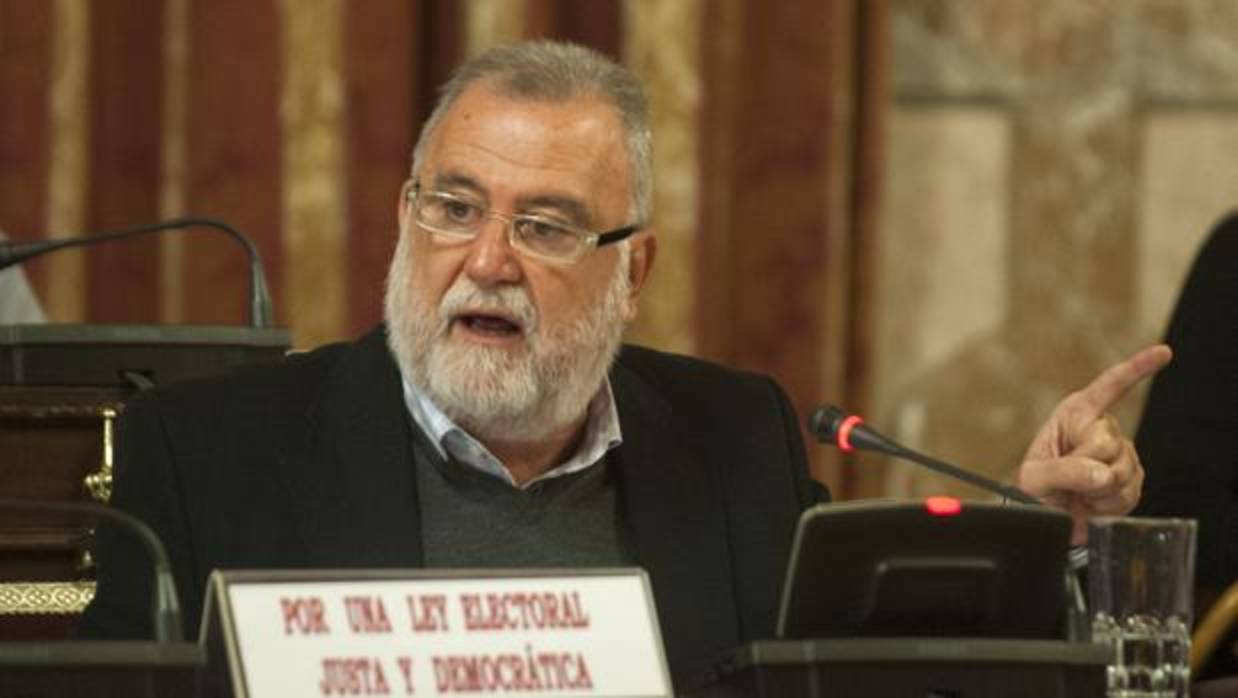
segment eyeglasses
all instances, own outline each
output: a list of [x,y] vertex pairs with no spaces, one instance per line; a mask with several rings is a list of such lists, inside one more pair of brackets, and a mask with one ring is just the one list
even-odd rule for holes
[[461,242],[475,239],[491,217],[507,223],[508,238],[511,245],[525,254],[554,263],[571,263],[577,261],[595,248],[626,239],[642,227],[638,225],[631,225],[598,234],[541,215],[525,214],[508,215],[489,211],[486,205],[469,198],[445,192],[423,191],[415,184],[410,190],[408,196],[417,224],[424,229]]

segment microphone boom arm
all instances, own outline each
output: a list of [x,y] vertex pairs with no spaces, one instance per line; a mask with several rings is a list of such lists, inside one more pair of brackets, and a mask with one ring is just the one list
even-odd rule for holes
[[28,259],[65,248],[86,246],[101,242],[119,240],[148,233],[166,230],[181,230],[199,226],[217,229],[229,235],[245,248],[250,264],[250,325],[256,328],[270,327],[273,321],[272,303],[262,267],[260,254],[252,242],[232,226],[215,219],[198,217],[181,217],[158,223],[133,226],[81,237],[58,238],[34,242],[0,242],[0,270],[20,263]]
[[1040,501],[1018,488],[1001,483],[907,448],[863,424],[863,420],[833,405],[823,405],[813,412],[808,421],[809,430],[821,442],[835,445],[847,452],[857,448],[879,452],[916,463],[935,471],[1020,503],[1035,505],[1042,505]]
[[930,469],[945,475],[953,477],[985,490],[998,493],[1007,498],[1024,504],[1041,505],[1040,501],[1018,488],[1004,484],[931,457],[905,448],[900,447],[895,451],[887,451],[890,455],[910,460]]

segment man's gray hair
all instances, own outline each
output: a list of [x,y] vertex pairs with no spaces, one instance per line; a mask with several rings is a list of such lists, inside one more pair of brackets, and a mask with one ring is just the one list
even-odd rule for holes
[[631,222],[637,224],[648,223],[652,204],[652,151],[647,102],[642,85],[633,73],[597,51],[574,44],[549,41],[536,41],[492,48],[459,67],[441,89],[439,100],[421,132],[414,150],[412,170],[414,175],[419,172],[429,140],[448,111],[467,87],[486,79],[503,96],[537,101],[560,102],[579,97],[599,97],[616,109],[624,129],[632,183]]

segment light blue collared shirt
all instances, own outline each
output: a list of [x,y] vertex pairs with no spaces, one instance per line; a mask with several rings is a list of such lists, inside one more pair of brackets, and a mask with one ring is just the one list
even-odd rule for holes
[[431,442],[444,459],[452,459],[500,479],[515,487],[525,489],[538,482],[580,471],[600,463],[605,454],[622,443],[622,436],[610,381],[605,381],[588,405],[584,437],[578,449],[565,461],[523,485],[518,485],[506,467],[479,441],[456,424],[423,392],[414,386],[406,379],[402,379],[403,391],[406,406],[414,421],[430,438]]

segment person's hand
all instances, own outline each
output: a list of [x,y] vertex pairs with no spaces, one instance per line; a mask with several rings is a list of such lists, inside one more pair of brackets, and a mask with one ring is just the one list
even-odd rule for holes
[[1072,544],[1086,543],[1088,518],[1097,515],[1120,515],[1131,511],[1139,500],[1144,474],[1132,442],[1123,435],[1116,420],[1107,410],[1133,386],[1162,368],[1171,360],[1172,353],[1167,345],[1154,345],[1146,348],[1101,373],[1090,385],[1068,396],[1059,403],[1035,437],[1018,471],[1016,483],[1022,490],[1069,514],[1073,519]]

